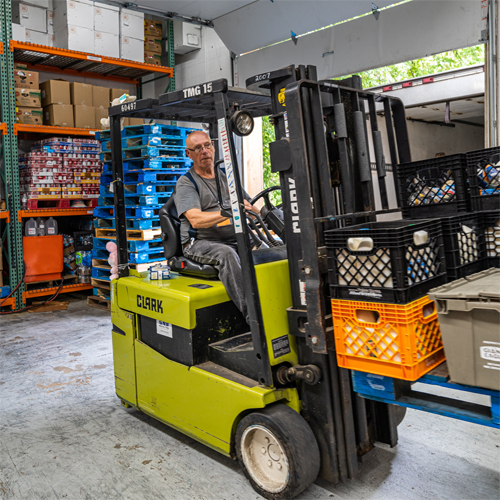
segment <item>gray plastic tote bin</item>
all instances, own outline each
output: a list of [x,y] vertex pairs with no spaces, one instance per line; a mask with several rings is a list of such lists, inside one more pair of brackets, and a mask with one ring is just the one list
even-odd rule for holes
[[500,269],[491,268],[430,290],[429,297],[435,301],[451,382],[500,391]]

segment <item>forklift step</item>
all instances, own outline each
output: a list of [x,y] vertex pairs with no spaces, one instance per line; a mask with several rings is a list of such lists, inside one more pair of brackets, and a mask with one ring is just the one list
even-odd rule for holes
[[[174,183],[190,169],[186,168],[183,168],[181,169],[142,170],[130,171],[124,172],[123,180],[125,184],[142,183],[156,183],[168,181],[173,181]],[[101,184],[108,185],[112,182],[112,172],[110,168],[109,170],[103,170],[103,174],[101,176]]]
[[227,353],[230,353],[246,351],[253,351],[252,337],[250,332],[226,339],[208,345],[210,348]]
[[[155,229],[160,228],[160,221],[158,217],[154,218],[146,219],[132,219],[130,218],[126,219],[126,225],[127,229],[145,230],[146,229]],[[97,218],[94,222],[97,228],[116,228],[116,219],[112,218]]]
[[[161,204],[156,206],[150,206],[146,207],[138,206],[129,206],[125,207],[125,214],[127,219],[144,219],[157,218],[159,215],[159,211],[161,208]],[[93,213],[94,217],[99,218],[114,218],[114,205],[109,205],[107,206],[99,206],[95,207]]]

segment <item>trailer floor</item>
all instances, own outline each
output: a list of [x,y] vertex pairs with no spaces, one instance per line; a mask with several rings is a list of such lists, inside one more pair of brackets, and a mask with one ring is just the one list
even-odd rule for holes
[[[66,499],[70,500],[231,499],[259,499],[234,462],[133,409],[123,409],[115,395],[109,313],[89,308],[83,300],[70,303],[68,310],[48,313],[25,313],[0,317],[0,498],[31,500]],[[298,498],[303,499],[328,499],[412,500],[434,498],[455,500],[499,499],[500,431],[447,418],[410,410],[399,428],[399,445],[394,449],[380,446],[362,466],[359,479],[335,486],[319,480]]]

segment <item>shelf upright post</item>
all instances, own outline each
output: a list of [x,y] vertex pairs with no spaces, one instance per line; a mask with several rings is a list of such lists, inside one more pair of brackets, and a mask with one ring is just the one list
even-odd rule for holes
[[168,60],[168,66],[173,69],[173,74],[169,81],[169,91],[171,92],[176,90],[175,77],[175,64],[174,41],[174,24],[173,20],[167,20],[167,36],[168,50],[167,54]]
[[5,173],[5,187],[7,202],[7,208],[10,212],[10,220],[7,237],[9,253],[8,260],[10,285],[12,289],[19,283],[19,287],[14,295],[16,302],[16,309],[23,308],[23,295],[25,286],[23,276],[23,254],[22,223],[18,217],[18,213],[21,209],[17,138],[14,132],[14,126],[16,118],[15,107],[14,57],[10,47],[10,41],[12,37],[12,29],[11,22],[12,16],[10,0],[0,0],[0,17],[2,37],[4,52],[0,55],[1,77],[1,92],[0,96],[1,104],[1,120],[6,123],[7,130],[3,138],[3,153],[2,157]]

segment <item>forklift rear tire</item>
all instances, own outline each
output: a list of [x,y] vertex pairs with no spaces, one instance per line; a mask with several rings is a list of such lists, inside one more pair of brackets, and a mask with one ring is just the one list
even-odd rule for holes
[[319,472],[320,464],[320,452],[314,435],[310,427],[300,414],[284,404],[277,404],[244,416],[237,427],[235,441],[237,457],[245,475],[255,489],[260,495],[269,500],[293,498],[304,490],[315,481]]

